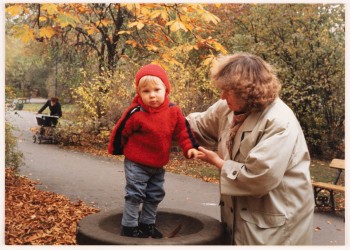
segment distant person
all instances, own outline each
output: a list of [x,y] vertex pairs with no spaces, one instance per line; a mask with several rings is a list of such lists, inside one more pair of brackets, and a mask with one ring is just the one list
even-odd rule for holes
[[[170,89],[170,84],[165,70],[159,66],[154,64],[149,64],[141,68],[136,75],[136,86],[137,94],[130,105],[126,110],[121,118],[114,127],[112,131],[108,148],[108,153],[118,155],[125,154],[124,166],[126,181],[124,210],[122,220],[122,230],[121,235],[130,237],[147,238],[145,237],[162,238],[163,234],[156,228],[156,216],[158,204],[163,200],[165,193],[163,185],[165,172],[164,165],[168,164],[172,139],[176,140],[182,148],[186,158],[195,158],[202,153],[197,150],[198,146],[194,138],[188,123],[185,118],[180,108],[169,101],[168,96]],[[143,204],[140,215],[139,214],[139,208],[141,203]]]
[[50,110],[50,116],[55,116],[62,117],[61,103],[60,105],[59,100],[57,97],[51,97],[42,107],[38,112],[38,114],[41,114],[48,106]]
[[[51,97],[42,107],[38,112],[38,114],[41,114],[48,106],[50,110],[50,116],[56,116],[60,118],[62,115],[61,104],[59,103],[59,99],[56,97]],[[51,125],[52,123],[55,127],[57,124],[59,119],[51,118]]]

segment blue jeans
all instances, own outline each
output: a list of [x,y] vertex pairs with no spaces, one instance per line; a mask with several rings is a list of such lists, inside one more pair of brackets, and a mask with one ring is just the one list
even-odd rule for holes
[[[126,181],[125,192],[126,192],[124,210],[122,220],[122,225],[129,227],[137,227],[139,222],[146,224],[151,224],[155,223],[158,204],[162,201],[165,195],[164,186],[163,188],[165,171],[163,168],[154,168],[145,166],[131,161],[125,158],[124,164]],[[139,219],[139,208],[141,203],[143,204]]]

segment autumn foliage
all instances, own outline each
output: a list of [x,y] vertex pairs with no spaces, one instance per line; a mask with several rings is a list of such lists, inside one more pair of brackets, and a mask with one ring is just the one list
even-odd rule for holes
[[64,196],[52,192],[48,192],[39,190],[35,187],[37,183],[25,177],[17,176],[14,170],[10,168],[6,168],[5,175],[5,183],[6,187],[5,194],[5,244],[10,245],[72,245],[76,244],[75,234],[77,222],[85,216],[98,212],[98,209],[88,206],[81,201],[74,203]]

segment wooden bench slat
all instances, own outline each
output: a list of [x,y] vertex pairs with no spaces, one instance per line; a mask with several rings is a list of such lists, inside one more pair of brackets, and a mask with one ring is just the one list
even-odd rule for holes
[[345,186],[342,186],[329,183],[319,182],[313,182],[312,185],[317,187],[328,189],[336,191],[345,192]]
[[329,166],[332,168],[342,169],[345,170],[345,160],[341,159],[333,159],[330,164]]

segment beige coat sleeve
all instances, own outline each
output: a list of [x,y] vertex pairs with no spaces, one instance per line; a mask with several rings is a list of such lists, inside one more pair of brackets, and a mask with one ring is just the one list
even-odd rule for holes
[[232,113],[227,106],[226,101],[222,100],[219,100],[205,111],[203,112],[198,112],[192,113],[186,117],[190,124],[192,130],[199,144],[200,145],[207,148],[212,150],[216,150],[218,143],[222,130],[222,126],[221,119],[227,119],[227,114]]

